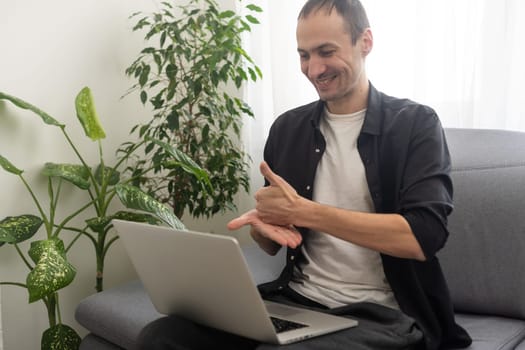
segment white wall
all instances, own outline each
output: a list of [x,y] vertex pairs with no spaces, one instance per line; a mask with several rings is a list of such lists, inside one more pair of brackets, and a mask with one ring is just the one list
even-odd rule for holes
[[[108,136],[104,143],[105,155],[109,163],[113,160],[113,152],[122,142],[127,140],[131,126],[148,117],[148,112],[140,104],[135,96],[120,99],[132,82],[123,72],[143,47],[142,35],[131,31],[132,22],[128,18],[133,12],[153,10],[160,0],[86,0],[82,1],[60,0],[43,1],[37,0],[0,1],[0,49],[1,53],[0,76],[0,91],[20,97],[36,105],[67,125],[70,133],[81,149],[89,154],[88,161],[98,160],[96,146],[86,139],[77,124],[73,102],[78,91],[86,85],[92,88],[99,116]],[[34,180],[45,161],[76,161],[56,128],[45,125],[33,114],[21,111],[8,103],[0,103],[0,153],[20,168],[25,169],[28,180]],[[3,285],[0,318],[0,350],[3,336],[4,350],[38,349],[42,331],[48,327],[45,306],[40,302],[28,305],[26,289]],[[80,299],[94,292],[95,263],[92,246],[82,238],[68,255],[79,272],[73,284],[60,293],[62,321],[72,326],[83,335],[87,332],[76,323],[73,316],[75,307]],[[0,183],[2,187],[2,199],[0,203],[0,220],[5,216],[36,212],[29,197],[16,177],[0,169]],[[136,277],[121,246],[117,241],[106,260],[105,284],[107,289]],[[24,282],[27,271],[11,246],[0,247],[0,280]],[[225,222],[235,215],[231,213],[213,220],[186,223],[189,228],[225,232]],[[245,195],[241,198],[242,210],[251,205],[251,199]],[[42,183],[37,192],[45,197],[45,187]],[[77,199],[73,194],[69,199],[74,207]],[[227,6],[232,6],[234,0],[227,0]],[[22,250],[27,251],[28,247],[22,244]]]

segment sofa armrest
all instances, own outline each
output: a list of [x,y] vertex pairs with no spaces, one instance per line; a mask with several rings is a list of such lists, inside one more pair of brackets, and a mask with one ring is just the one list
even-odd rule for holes
[[144,326],[156,319],[161,317],[162,315],[156,311],[145,291],[140,281],[135,281],[89,296],[81,301],[77,307],[75,313],[75,317],[78,322],[92,333],[120,347],[127,349],[132,349],[135,343],[137,336]]

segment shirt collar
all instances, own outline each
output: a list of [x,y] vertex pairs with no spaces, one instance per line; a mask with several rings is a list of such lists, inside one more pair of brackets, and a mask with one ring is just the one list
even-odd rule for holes
[[382,97],[380,92],[369,82],[369,92],[367,110],[364,123],[362,128],[362,132],[374,135],[381,135],[382,113]]
[[[367,110],[361,133],[376,135],[381,135],[381,130],[382,117],[381,108],[382,102],[381,93],[369,82],[369,90]],[[317,100],[315,108],[315,111],[312,115],[310,120],[313,127],[319,130],[320,121],[325,109],[325,102],[321,100]]]

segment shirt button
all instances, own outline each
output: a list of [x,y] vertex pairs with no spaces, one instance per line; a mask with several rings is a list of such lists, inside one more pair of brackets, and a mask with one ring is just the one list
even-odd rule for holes
[[306,188],[307,191],[310,191],[311,187],[310,185],[307,185]]
[[320,149],[318,148],[316,149],[315,150],[316,153],[320,153]]
[[293,261],[294,261],[295,257],[293,254],[291,257],[290,255],[290,260]]

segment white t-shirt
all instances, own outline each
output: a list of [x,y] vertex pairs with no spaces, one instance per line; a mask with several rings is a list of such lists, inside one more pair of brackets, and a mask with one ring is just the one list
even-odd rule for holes
[[[362,301],[372,302],[394,308],[399,308],[384,274],[381,258],[379,252],[364,248],[322,232],[310,231],[306,237],[302,249],[305,260],[296,266],[290,287],[301,294],[331,308]],[[364,212],[374,212],[374,206],[370,195],[363,164],[357,149],[357,139],[363,125],[366,109],[349,115],[334,115],[326,111],[319,127],[326,141],[326,148],[317,168],[314,185],[313,201],[340,208]]]

